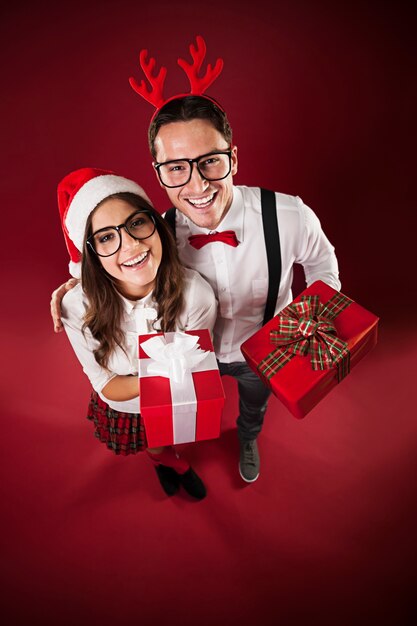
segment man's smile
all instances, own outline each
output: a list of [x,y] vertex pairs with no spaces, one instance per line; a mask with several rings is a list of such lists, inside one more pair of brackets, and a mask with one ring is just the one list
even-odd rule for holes
[[210,204],[213,200],[217,192],[218,191],[213,191],[208,195],[198,198],[193,198],[189,197],[185,199],[194,207],[199,208],[205,208],[210,205]]

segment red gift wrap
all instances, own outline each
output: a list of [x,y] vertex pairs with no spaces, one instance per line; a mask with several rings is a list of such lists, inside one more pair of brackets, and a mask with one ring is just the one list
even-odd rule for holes
[[242,344],[241,350],[247,362],[251,368],[283,403],[296,418],[304,418],[349,372],[376,344],[377,340],[378,317],[341,293],[336,291],[322,281],[317,281],[299,295],[291,304]]
[[196,400],[194,408],[190,408],[189,393],[185,393],[183,401],[181,391],[171,377],[151,375],[146,370],[152,361],[142,346],[150,338],[161,337],[168,343],[179,333],[159,333],[139,336],[139,359],[140,405],[149,448],[204,440],[220,437],[221,418],[225,397],[209,331],[205,329],[196,331],[187,331],[181,335],[197,336],[199,349],[209,353],[208,357],[188,373],[188,384]]

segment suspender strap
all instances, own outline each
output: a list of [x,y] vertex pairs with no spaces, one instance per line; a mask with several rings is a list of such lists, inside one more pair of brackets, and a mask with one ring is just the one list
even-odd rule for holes
[[261,188],[261,199],[262,215],[264,234],[267,257],[269,281],[268,292],[263,321],[264,326],[274,315],[279,289],[281,277],[281,256],[279,230],[278,225],[276,205],[275,192]]
[[172,207],[167,210],[165,214],[165,218],[164,218],[170,227],[175,239],[176,237],[176,207]]

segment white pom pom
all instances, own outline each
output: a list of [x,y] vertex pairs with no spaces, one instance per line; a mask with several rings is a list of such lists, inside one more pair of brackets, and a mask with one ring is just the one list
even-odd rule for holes
[[80,279],[81,277],[81,262],[76,263],[72,261],[70,261],[69,266],[69,271],[71,275],[75,278]]

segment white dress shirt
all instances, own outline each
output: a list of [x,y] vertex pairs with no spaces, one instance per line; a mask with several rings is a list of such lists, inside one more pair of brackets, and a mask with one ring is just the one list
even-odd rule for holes
[[[261,327],[266,303],[268,288],[268,269],[261,210],[260,189],[234,185],[231,207],[215,231],[198,227],[179,211],[176,211],[176,235],[180,259],[185,266],[195,269],[210,283],[218,300],[218,315],[214,330],[214,345],[217,358],[226,363],[245,361],[239,347],[250,336]],[[337,260],[332,246],[322,230],[319,220],[313,211],[297,197],[276,193],[277,216],[280,236],[282,271],[275,315],[293,300],[291,289],[294,263],[301,264],[304,269],[307,286],[320,279],[335,289],[340,290]],[[212,242],[199,249],[193,248],[188,241],[189,235],[214,232],[234,229],[239,243],[236,248],[220,242]]]
[[[93,338],[88,328],[83,335],[81,330],[88,301],[80,284],[67,292],[62,301],[62,321],[69,340],[92,386],[106,403],[115,410],[131,413],[140,413],[140,404],[137,398],[121,402],[109,400],[101,392],[107,383],[117,375],[138,375],[138,333],[145,334],[157,332],[152,327],[153,320],[157,318],[156,305],[152,298],[152,293],[137,301],[131,301],[120,295],[124,309],[122,320],[122,330],[124,334],[126,354],[119,346],[112,352],[108,365],[108,370],[100,366],[95,359],[92,351],[98,347],[98,341]],[[185,268],[184,308],[179,317],[176,330],[187,330],[208,329],[212,331],[216,316],[217,304],[211,287],[196,271]],[[154,327],[160,328],[158,321]]]

